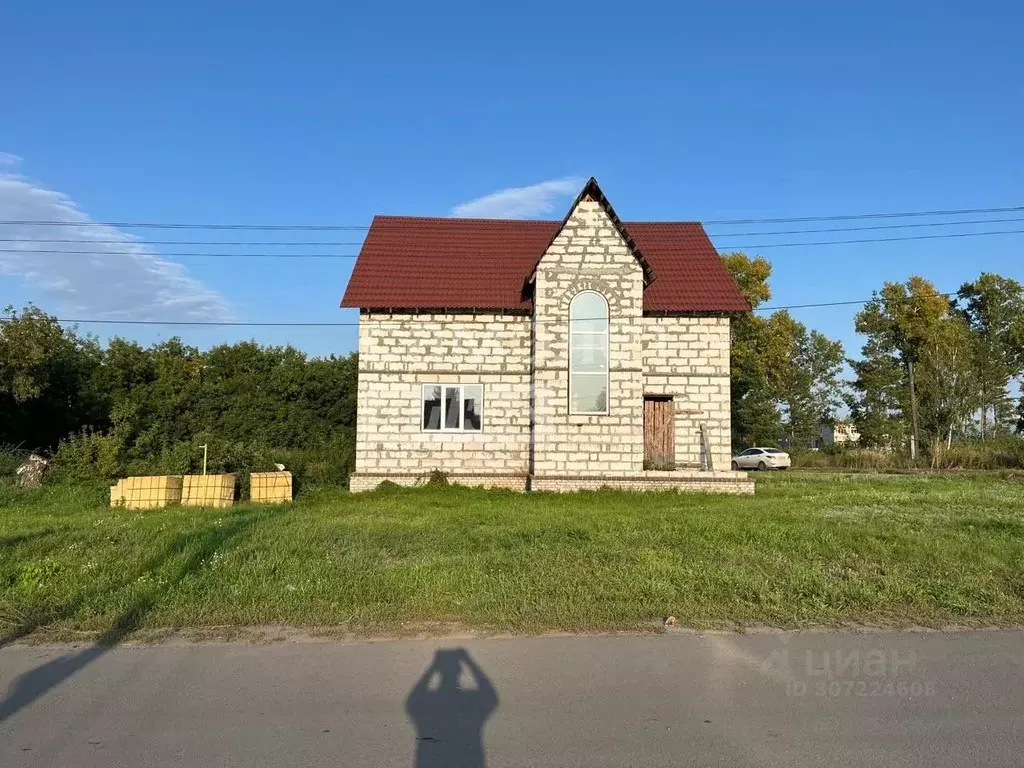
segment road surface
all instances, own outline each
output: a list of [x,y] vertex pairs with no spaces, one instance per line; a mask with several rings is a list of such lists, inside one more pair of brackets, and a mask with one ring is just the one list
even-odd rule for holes
[[356,644],[308,642],[262,646],[222,644],[95,648],[9,646],[0,650],[0,763],[4,768],[118,766],[219,766],[332,766],[648,766],[1020,766],[1024,761],[1024,634],[1015,630],[962,633],[819,633],[756,635],[668,633],[658,636],[508,638],[477,640],[395,641]]

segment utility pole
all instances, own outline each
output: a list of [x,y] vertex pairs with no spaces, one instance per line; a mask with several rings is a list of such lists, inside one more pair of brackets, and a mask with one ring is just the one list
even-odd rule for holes
[[913,360],[908,360],[908,367],[911,404],[913,437],[911,445],[911,458],[916,460],[918,451],[919,441],[918,414]]

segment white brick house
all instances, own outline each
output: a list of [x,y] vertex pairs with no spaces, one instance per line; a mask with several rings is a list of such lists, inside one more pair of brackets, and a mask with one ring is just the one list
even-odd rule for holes
[[729,316],[749,309],[700,224],[687,222],[621,222],[593,178],[589,180],[562,222],[375,217],[357,261],[341,306],[360,308],[356,470],[350,482],[353,491],[372,489],[384,480],[413,485],[439,469],[455,482],[526,490],[571,490],[606,486],[633,489],[667,488],[753,493],[753,486],[744,473],[730,471]]

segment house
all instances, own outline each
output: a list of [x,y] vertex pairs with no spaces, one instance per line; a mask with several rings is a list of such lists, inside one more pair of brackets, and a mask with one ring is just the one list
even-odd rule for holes
[[846,445],[858,445],[861,435],[852,421],[837,421],[832,424],[824,423],[820,424],[820,436],[815,442],[815,447],[820,448],[835,445],[841,446]]
[[752,494],[753,484],[744,473],[730,471],[730,316],[750,309],[699,222],[621,222],[595,180],[590,178],[562,221],[460,219],[375,216],[356,263],[341,306],[360,308],[356,467],[349,484],[353,491],[370,490],[384,480],[415,485],[438,469],[454,482],[526,490],[570,490],[596,488],[709,490]]

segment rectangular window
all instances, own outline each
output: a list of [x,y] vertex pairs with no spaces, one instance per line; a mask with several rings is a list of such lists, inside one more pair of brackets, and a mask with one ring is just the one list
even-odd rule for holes
[[482,426],[483,394],[483,389],[482,385],[467,385],[463,387],[463,429],[467,431],[480,431]]
[[439,430],[441,426],[441,386],[425,385],[423,389],[423,430]]
[[461,414],[460,402],[461,398],[461,391],[460,387],[445,387],[444,423],[444,430],[456,430],[460,428]]
[[424,384],[422,388],[422,429],[426,431],[477,432],[482,430],[483,414],[483,386],[479,384],[456,385],[448,384]]

